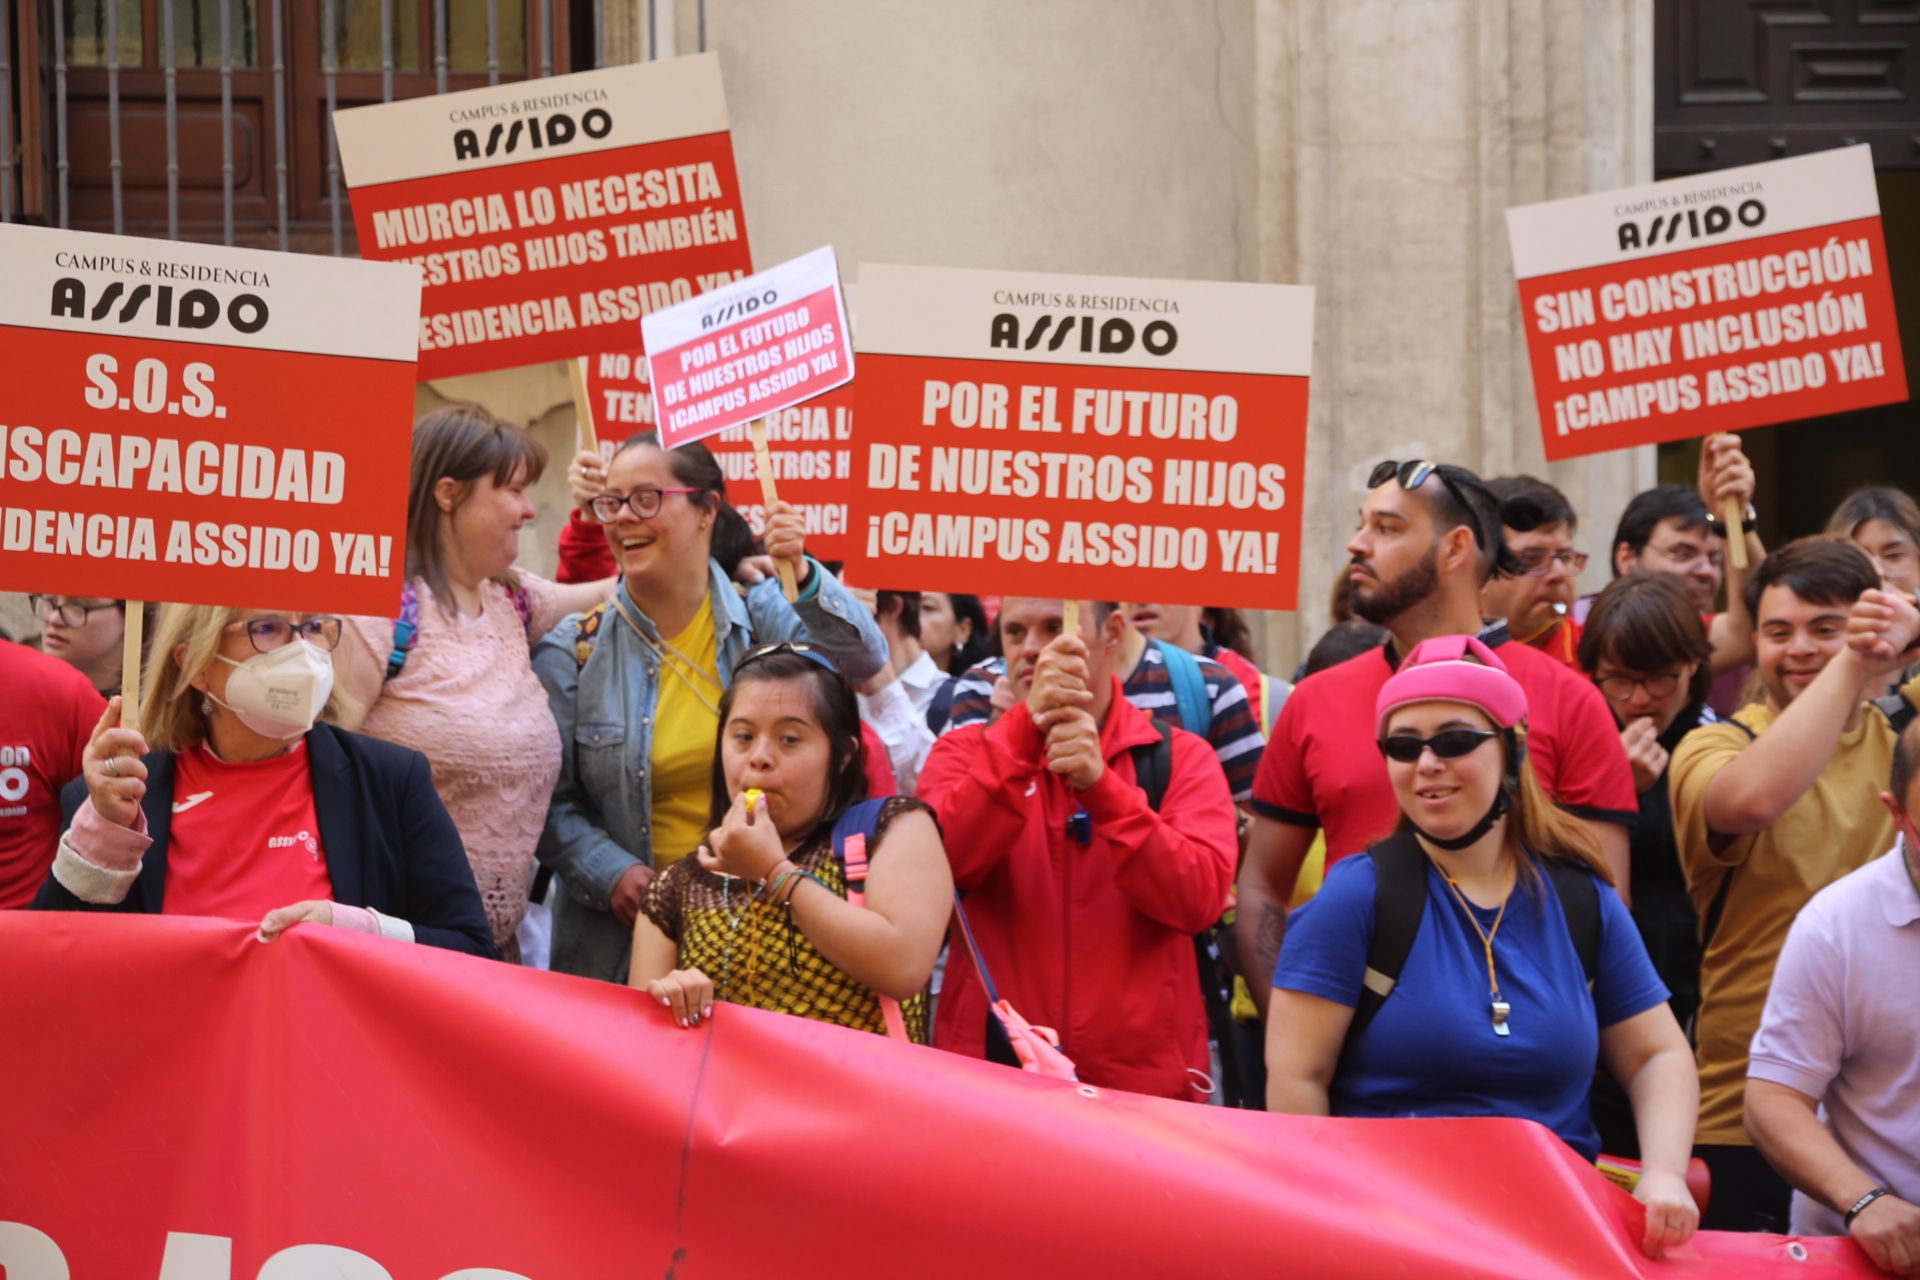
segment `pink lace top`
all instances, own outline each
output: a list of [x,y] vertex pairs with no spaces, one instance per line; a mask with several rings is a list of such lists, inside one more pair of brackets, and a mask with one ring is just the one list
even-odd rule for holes
[[530,635],[537,639],[560,620],[554,583],[518,570],[531,607],[531,625],[525,627],[508,591],[493,582],[485,583],[482,615],[455,619],[441,610],[424,581],[414,581],[419,603],[418,628],[403,669],[391,679],[383,679],[393,646],[394,618],[350,617],[335,665],[345,693],[368,710],[357,731],[421,751],[431,763],[434,783],[462,837],[494,935],[504,959],[518,960],[514,935],[526,909],[536,846],[561,763],[561,745],[543,688],[530,665]]

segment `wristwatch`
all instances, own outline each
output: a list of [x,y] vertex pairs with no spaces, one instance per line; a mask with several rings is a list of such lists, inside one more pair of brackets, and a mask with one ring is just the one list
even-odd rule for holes
[[[1758,521],[1758,513],[1752,502],[1747,502],[1741,517],[1743,531],[1750,531],[1756,528]],[[1720,528],[1723,522],[1719,513],[1709,506],[1706,517],[1709,527],[1724,536],[1724,531]]]

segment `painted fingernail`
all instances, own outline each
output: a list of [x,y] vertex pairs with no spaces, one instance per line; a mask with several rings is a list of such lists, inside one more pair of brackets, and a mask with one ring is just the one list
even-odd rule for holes
[[686,1018],[682,1017],[678,1019],[679,1025],[683,1028],[687,1028],[689,1024]]

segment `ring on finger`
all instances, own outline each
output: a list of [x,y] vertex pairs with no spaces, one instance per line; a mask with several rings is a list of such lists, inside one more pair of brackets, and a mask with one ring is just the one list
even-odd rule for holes
[[104,769],[107,774],[112,777],[118,777],[117,761],[117,757],[110,756],[105,759]]

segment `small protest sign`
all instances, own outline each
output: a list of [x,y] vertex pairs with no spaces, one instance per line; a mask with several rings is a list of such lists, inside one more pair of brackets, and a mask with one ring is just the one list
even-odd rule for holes
[[1287,609],[1296,605],[1314,292],[1304,287],[865,265],[861,268],[860,377],[854,385],[859,437],[850,500],[849,576],[858,582],[910,584],[920,589]]
[[1553,460],[1899,402],[1908,392],[1870,152],[1864,145],[1508,210],[1509,230],[1547,459]]
[[825,247],[645,317],[641,323],[661,442],[671,448],[765,416],[847,383],[853,376],[853,357],[834,250]]
[[269,607],[314,612],[390,614],[398,608],[403,570],[420,273],[413,267],[6,225],[0,227],[0,267],[9,286],[0,296],[0,588],[84,596]]
[[709,53],[343,110],[333,117],[363,256],[416,262],[426,275],[419,326],[419,378],[429,379],[632,348],[641,316],[746,274],[751,262],[717,56]]

